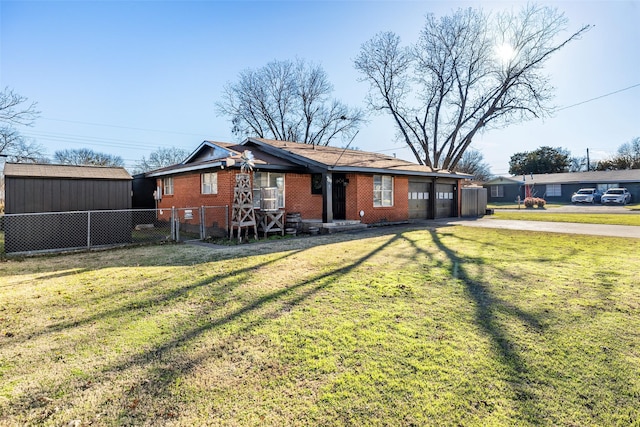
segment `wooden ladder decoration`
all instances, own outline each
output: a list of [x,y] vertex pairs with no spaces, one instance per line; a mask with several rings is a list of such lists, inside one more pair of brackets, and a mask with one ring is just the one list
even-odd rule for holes
[[238,241],[241,241],[242,228],[245,228],[246,234],[248,239],[249,226],[254,228],[254,235],[258,238],[256,218],[253,204],[252,191],[250,180],[250,174],[246,173],[238,173],[236,176],[236,185],[234,189],[234,198],[232,210],[231,237],[233,237],[234,230],[237,228],[238,232]]

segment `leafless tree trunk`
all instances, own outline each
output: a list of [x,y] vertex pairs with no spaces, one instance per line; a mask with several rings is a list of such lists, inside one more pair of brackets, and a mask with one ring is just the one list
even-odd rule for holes
[[418,162],[437,169],[455,169],[477,133],[487,128],[503,126],[550,114],[552,110],[548,103],[554,93],[548,77],[542,73],[544,64],[556,52],[588,30],[591,26],[585,25],[565,39],[555,41],[567,26],[567,20],[563,14],[552,8],[527,5],[518,13],[503,13],[492,17],[476,9],[459,10],[452,15],[437,19],[432,15],[428,16],[419,41],[413,47],[401,47],[399,37],[391,32],[380,33],[362,45],[354,67],[363,74],[362,80],[371,84],[367,102],[372,110],[388,112],[393,118],[400,136],[413,152]]

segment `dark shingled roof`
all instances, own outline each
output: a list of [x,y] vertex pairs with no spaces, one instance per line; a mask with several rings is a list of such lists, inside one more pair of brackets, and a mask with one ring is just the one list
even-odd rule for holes
[[[235,160],[235,167],[239,166],[241,153],[248,149],[253,155],[256,169],[291,170],[306,168],[317,171],[328,170],[336,172],[389,173],[422,176],[442,176],[456,178],[470,178],[470,175],[452,173],[446,170],[438,170],[383,154],[328,146],[317,146],[301,143],[260,138],[249,138],[240,144],[226,143],[215,141],[206,141],[187,159],[182,163],[148,172],[147,177],[153,177],[205,169],[209,167],[220,167],[229,160]],[[211,156],[207,157],[207,150],[211,150],[214,146],[222,147],[227,153],[210,151]]]
[[57,178],[66,179],[98,179],[121,180],[132,180],[131,176],[123,167],[83,166],[51,164],[16,163],[5,163],[4,174],[7,177]]
[[300,156],[327,166],[350,168],[367,168],[397,170],[413,171],[420,172],[436,172],[436,170],[426,166],[420,165],[383,154],[369,152],[328,146],[315,146],[308,144],[259,138],[250,138],[249,141],[257,141],[272,146],[296,156]]

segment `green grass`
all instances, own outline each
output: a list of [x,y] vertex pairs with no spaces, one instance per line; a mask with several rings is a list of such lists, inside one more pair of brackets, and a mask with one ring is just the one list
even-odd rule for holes
[[0,425],[65,425],[76,419],[84,425],[248,425],[393,426],[422,425],[508,426],[551,425],[639,425],[640,419],[640,292],[637,282],[640,271],[640,244],[638,240],[457,227],[421,229],[391,228],[372,229],[357,235],[327,236],[243,245],[216,250],[184,245],[140,247],[100,252],[4,261],[0,265]]
[[531,211],[519,212],[508,211],[510,212],[495,211],[493,215],[487,217],[506,220],[522,220],[539,221],[562,222],[584,223],[597,224],[625,225],[640,226],[640,215],[634,214],[604,214],[582,213],[560,213],[540,211],[534,212]]

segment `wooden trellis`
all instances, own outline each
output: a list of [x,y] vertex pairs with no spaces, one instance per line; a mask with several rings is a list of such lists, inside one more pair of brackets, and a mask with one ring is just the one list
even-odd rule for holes
[[249,227],[253,227],[254,235],[258,238],[256,219],[253,203],[251,183],[250,178],[250,174],[246,173],[240,173],[236,175],[236,185],[234,189],[234,198],[232,210],[231,233],[231,237],[233,237],[234,230],[238,229],[238,241],[241,241],[243,227],[248,238]]

